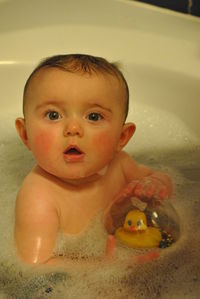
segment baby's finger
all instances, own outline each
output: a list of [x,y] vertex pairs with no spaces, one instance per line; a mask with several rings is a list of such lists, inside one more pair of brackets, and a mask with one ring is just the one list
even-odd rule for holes
[[110,258],[114,257],[115,253],[116,244],[115,237],[112,235],[108,235],[106,247],[105,254],[105,258]]
[[159,201],[161,201],[165,199],[167,195],[167,190],[165,186],[161,185],[159,186],[155,186],[155,189],[153,195],[152,193],[152,198],[155,199]]
[[138,181],[133,181],[131,182],[121,191],[117,197],[116,196],[115,202],[119,203],[123,201],[133,195],[134,195],[134,190],[138,183]]
[[164,200],[167,196],[167,189],[165,186],[160,190],[159,194],[160,200]]
[[119,194],[118,194],[115,199],[114,202],[116,203],[120,203],[126,199],[127,197],[125,193],[123,192]]
[[153,195],[155,191],[155,189],[156,189],[154,185],[149,185],[151,186],[147,186],[149,187],[147,188],[145,193],[146,197],[150,199]]
[[125,193],[127,197],[129,197],[133,195],[134,190],[138,184],[138,181],[131,181],[126,187],[124,190],[124,194]]
[[141,197],[144,191],[144,187],[143,184],[139,183],[138,183],[135,188],[134,193],[135,196],[140,197]]

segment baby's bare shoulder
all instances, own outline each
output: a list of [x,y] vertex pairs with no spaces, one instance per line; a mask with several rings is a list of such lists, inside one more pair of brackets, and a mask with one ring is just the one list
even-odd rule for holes
[[126,179],[129,182],[133,180],[137,180],[142,178],[143,177],[152,173],[152,170],[149,168],[136,162],[132,156],[131,156],[127,153],[123,151],[121,151],[118,155],[117,160],[118,158],[118,163],[120,164],[122,172],[123,172]]
[[120,151],[116,156],[115,159],[114,163],[115,163],[121,166],[122,167],[126,167],[124,166],[128,165],[132,167],[136,167],[138,166],[136,162],[128,153],[124,151]]
[[32,209],[37,212],[40,211],[45,211],[45,209],[47,213],[48,210],[57,209],[56,203],[54,202],[52,193],[48,185],[48,181],[44,179],[40,176],[36,174],[33,169],[27,176],[24,180],[20,189],[19,190],[16,201],[16,208],[23,209]]

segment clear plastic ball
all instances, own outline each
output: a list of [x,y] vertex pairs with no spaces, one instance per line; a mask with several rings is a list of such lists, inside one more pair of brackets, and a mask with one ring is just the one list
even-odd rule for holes
[[160,230],[162,235],[162,239],[159,245],[160,248],[165,248],[170,246],[179,239],[180,233],[179,217],[170,200],[166,199],[159,201],[154,199],[141,201],[140,199],[135,197],[131,197],[126,199],[121,202],[115,203],[111,206],[105,217],[105,224],[108,234],[114,234],[118,228],[123,227],[126,216],[130,211],[135,210],[139,210],[143,212],[146,216],[147,222],[147,227],[154,227]]

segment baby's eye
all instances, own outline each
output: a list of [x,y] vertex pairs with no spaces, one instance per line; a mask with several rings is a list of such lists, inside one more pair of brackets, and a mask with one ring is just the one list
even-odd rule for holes
[[88,116],[88,118],[90,121],[94,121],[95,122],[100,120],[104,118],[103,117],[101,114],[93,112],[94,113],[90,113]]
[[56,111],[50,111],[46,113],[46,117],[50,120],[57,120],[62,117],[61,116],[57,111]]

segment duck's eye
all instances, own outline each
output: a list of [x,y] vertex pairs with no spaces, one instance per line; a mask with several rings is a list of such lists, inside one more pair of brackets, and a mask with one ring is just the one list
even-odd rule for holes
[[127,220],[129,221],[127,222],[130,227],[132,225],[132,221],[131,220]]
[[91,121],[95,121],[94,122],[101,120],[103,118],[101,114],[97,113],[93,113],[95,112],[91,113],[88,115],[88,119]]
[[143,221],[141,219],[137,221],[137,226],[140,227],[143,223]]
[[46,113],[46,117],[50,120],[58,120],[60,118],[60,114],[56,111],[50,111]]

